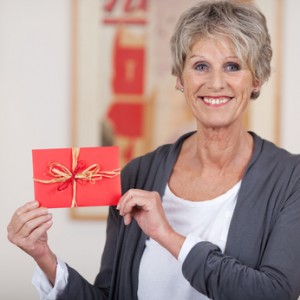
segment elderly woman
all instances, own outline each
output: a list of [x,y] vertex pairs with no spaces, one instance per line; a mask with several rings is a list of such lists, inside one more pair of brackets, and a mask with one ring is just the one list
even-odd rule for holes
[[101,268],[93,286],[89,284],[75,270],[56,258],[47,243],[47,231],[52,225],[51,217],[44,208],[39,208],[37,202],[29,202],[17,210],[8,227],[9,239],[32,256],[40,267],[40,271],[52,284],[47,287],[39,283],[40,291],[58,299],[162,299],[268,300],[297,299],[300,292],[300,176],[300,156],[293,155],[243,128],[243,115],[250,100],[258,97],[262,86],[269,76],[272,53],[265,18],[255,6],[227,1],[202,1],[182,15],[171,40],[173,64],[173,74],[177,77],[176,86],[183,93],[197,123],[197,131],[186,134],[178,139],[174,144],[166,145],[129,163],[122,172],[122,195],[118,207],[110,207],[107,229],[107,239],[102,259]]

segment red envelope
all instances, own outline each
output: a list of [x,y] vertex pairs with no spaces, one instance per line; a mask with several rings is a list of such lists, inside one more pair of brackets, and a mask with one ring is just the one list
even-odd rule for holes
[[49,149],[38,149],[32,150],[34,185],[35,200],[39,201],[42,206],[50,208],[59,207],[90,206],[104,206],[117,205],[121,194],[119,154],[119,148],[115,146],[109,147],[71,148]]

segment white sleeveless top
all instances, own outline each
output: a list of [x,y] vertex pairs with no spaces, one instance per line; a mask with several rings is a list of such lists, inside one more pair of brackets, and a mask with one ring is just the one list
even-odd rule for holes
[[[183,235],[188,236],[182,248],[191,249],[196,242],[203,241],[209,241],[219,246],[222,251],[225,249],[229,228],[234,209],[236,205],[237,197],[241,182],[240,182],[224,194],[212,200],[196,202],[182,199],[173,194],[167,185],[162,201],[162,203],[167,219],[174,230]],[[176,259],[164,248],[150,238],[146,242],[146,246],[141,260],[139,272],[138,297],[139,300],[164,300],[168,299],[177,300],[204,300],[209,298],[195,290],[184,277],[181,270],[182,262]],[[184,254],[180,253],[179,258],[184,260],[188,252]],[[188,245],[192,240],[196,240],[194,244]]]

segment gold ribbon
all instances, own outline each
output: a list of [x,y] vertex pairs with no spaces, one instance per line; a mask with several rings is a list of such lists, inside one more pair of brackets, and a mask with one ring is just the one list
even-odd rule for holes
[[78,161],[79,153],[81,148],[72,148],[72,171],[63,165],[57,162],[53,162],[49,164],[49,174],[54,178],[47,180],[34,179],[34,181],[46,184],[50,184],[62,182],[57,189],[59,191],[65,190],[71,183],[73,186],[73,195],[72,200],[71,207],[77,207],[76,196],[76,184],[77,180],[82,181],[88,181],[93,184],[98,180],[100,180],[103,178],[113,178],[120,174],[120,169],[115,169],[111,171],[101,171],[99,164],[93,164],[85,169],[85,161]]

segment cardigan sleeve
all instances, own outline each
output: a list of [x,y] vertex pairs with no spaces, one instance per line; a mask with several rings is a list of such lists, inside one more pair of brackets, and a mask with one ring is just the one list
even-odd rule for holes
[[[263,216],[264,224],[257,231],[263,232],[260,239],[256,239],[250,235],[232,242],[231,248],[237,248],[242,249],[247,246],[241,240],[252,242],[258,241],[255,247],[257,252],[261,253],[256,265],[252,266],[236,258],[236,256],[226,254],[221,252],[217,246],[209,242],[200,242],[193,247],[187,256],[183,264],[182,270],[184,275],[193,287],[202,293],[215,300],[260,300],[297,300],[300,293],[300,240],[299,236],[300,228],[300,176],[295,174],[291,178],[287,179],[286,195],[285,199],[276,200],[276,206],[267,205],[268,216]],[[252,221],[245,225],[249,227],[255,227],[255,218],[259,218],[258,214],[253,214]],[[274,189],[270,191],[270,197],[274,197]],[[293,173],[299,174],[299,170]],[[237,245],[240,243],[244,244],[241,246]],[[253,252],[253,257],[257,254]],[[268,217],[272,214],[271,218]]]

